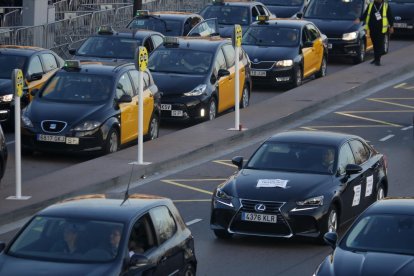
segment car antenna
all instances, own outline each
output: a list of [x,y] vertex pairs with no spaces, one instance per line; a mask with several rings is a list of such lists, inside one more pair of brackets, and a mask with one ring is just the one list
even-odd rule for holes
[[[132,164],[130,176],[128,183],[127,188],[124,195],[124,199],[122,203],[121,202],[121,207],[129,198],[129,189],[132,178],[134,168],[134,164]],[[144,175],[143,175],[139,178],[144,179],[147,177]]]

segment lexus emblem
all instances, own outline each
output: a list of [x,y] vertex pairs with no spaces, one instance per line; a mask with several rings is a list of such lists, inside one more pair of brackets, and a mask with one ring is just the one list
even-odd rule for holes
[[256,57],[253,61],[256,63],[259,61]]
[[395,19],[395,20],[399,20],[398,21],[402,19],[400,16],[396,16]]
[[266,206],[263,204],[256,204],[255,206],[255,210],[258,212],[264,212],[266,210]]
[[54,123],[50,124],[50,129],[54,130],[55,128],[56,130],[56,125],[57,124]]

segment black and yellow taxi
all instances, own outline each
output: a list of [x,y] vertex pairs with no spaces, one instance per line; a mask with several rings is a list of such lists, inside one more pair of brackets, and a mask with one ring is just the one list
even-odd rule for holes
[[251,74],[254,84],[271,86],[280,85],[287,85],[292,87],[296,87],[302,84],[303,79],[311,76],[322,77],[326,75],[327,67],[327,57],[328,53],[326,36],[320,32],[316,26],[311,22],[302,20],[270,19],[264,16],[260,16],[258,22],[252,24],[243,36],[242,46],[248,55],[251,61]]
[[[310,2],[306,10],[303,15],[298,15],[304,19],[313,22],[328,38],[329,55],[337,57],[347,57],[352,59],[355,64],[363,62],[367,51],[373,50],[373,47],[369,32],[365,28],[362,22],[357,24],[355,23],[355,19],[360,18],[370,2],[369,0],[316,0]],[[388,34],[384,40],[384,47],[386,53],[388,51],[389,41]]]
[[[157,48],[149,57],[148,67],[163,96],[161,100],[161,115],[163,119],[183,121],[190,120],[213,120],[217,114],[235,107],[235,50],[230,40],[218,37],[198,38],[187,37],[183,38],[171,37],[166,37],[164,44]],[[242,49],[238,59],[239,64],[240,98],[240,108],[248,107],[251,92],[250,61]]]
[[[65,62],[65,66],[54,75],[41,90],[35,92],[35,96],[32,102],[23,110],[22,119],[22,149],[27,153],[35,151],[57,151],[76,152],[99,151],[103,153],[111,153],[117,151],[119,147],[137,139],[138,135],[138,72],[132,63],[119,65],[108,65],[96,62],[84,63],[75,60]],[[146,139],[154,139],[158,137],[160,112],[159,103],[161,97],[149,71],[143,71],[144,86],[143,101],[144,110],[143,131]]]
[[269,11],[267,7],[263,3],[254,1],[245,1],[239,0],[235,1],[227,0],[214,0],[212,3],[207,5],[200,13],[201,16],[206,19],[217,18],[219,27],[220,36],[225,37],[231,37],[233,33],[233,29],[235,24],[239,24],[242,28],[243,32],[247,29],[250,24],[257,21],[257,16],[268,16],[271,18],[275,18],[275,15]]
[[14,93],[12,90],[12,84],[11,77],[14,69],[22,69],[25,82],[25,92],[22,98],[22,106],[27,105],[30,100],[30,95],[28,92],[41,87],[57,70],[63,66],[64,61],[53,51],[37,47],[8,45],[0,45],[0,122],[12,127],[14,124]]
[[161,33],[149,30],[138,29],[119,31],[119,32],[113,29],[109,26],[103,26],[99,28],[97,33],[87,38],[78,49],[70,49],[69,52],[74,56],[71,58],[83,61],[96,61],[122,63],[133,62],[135,54],[136,48],[143,45],[147,50],[150,53],[163,42],[163,36]]
[[193,13],[168,11],[162,12],[150,12],[147,10],[138,10],[135,17],[130,21],[126,27],[131,29],[135,29],[135,28],[152,30],[161,33],[166,36],[186,36],[192,28],[203,21],[203,17],[198,14]]

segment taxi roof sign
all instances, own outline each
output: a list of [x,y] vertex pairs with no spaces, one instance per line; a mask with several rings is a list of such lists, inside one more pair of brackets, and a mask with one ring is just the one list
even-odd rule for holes
[[149,10],[137,10],[136,12],[136,16],[139,17],[148,17],[149,15]]
[[98,30],[98,34],[113,34],[114,32],[114,31],[111,26],[100,26]]
[[79,60],[66,60],[64,64],[64,69],[67,70],[80,70],[81,67],[80,62]]
[[165,38],[164,36],[164,40],[163,44],[166,45],[179,45],[179,38],[177,37],[170,37],[166,36]]
[[214,0],[212,1],[213,5],[224,5],[224,2],[226,1],[222,0]]
[[259,15],[258,17],[257,15],[257,20],[262,23],[267,22],[265,21],[269,21],[269,16],[267,15]]

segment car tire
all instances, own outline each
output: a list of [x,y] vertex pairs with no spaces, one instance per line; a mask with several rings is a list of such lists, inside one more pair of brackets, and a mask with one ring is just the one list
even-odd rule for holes
[[377,191],[376,197],[376,201],[380,200],[386,197],[386,194],[383,184],[380,184],[380,185]]
[[214,232],[215,236],[220,239],[230,239],[232,236],[232,234],[225,230],[219,229],[215,229]]
[[316,238],[316,242],[320,244],[325,244],[323,237],[324,237],[325,233],[330,232],[336,232],[338,231],[339,223],[339,214],[336,207],[333,205],[331,205],[325,217],[322,222],[322,227],[321,227],[319,236]]
[[243,89],[242,96],[240,100],[240,108],[247,108],[249,105],[250,101],[249,94],[249,90],[248,86],[245,85]]
[[359,48],[357,54],[357,56],[353,58],[353,63],[356,64],[362,63],[365,59],[366,50],[365,41],[362,39],[360,42]]
[[106,139],[103,151],[104,154],[108,154],[116,152],[119,148],[119,135],[118,131],[114,128],[111,128],[109,132],[108,131],[107,139]]
[[146,134],[145,139],[146,141],[150,140],[154,140],[154,139],[158,138],[159,134],[159,128],[160,122],[157,116],[152,116],[150,122],[147,135]]
[[293,82],[291,86],[292,88],[299,87],[301,84],[302,86],[303,78],[303,71],[301,67],[300,66],[296,66],[294,71]]
[[183,274],[181,275],[186,276],[194,276],[196,275],[196,271],[194,265],[190,263],[188,263],[187,265],[186,263],[185,269],[184,267]]
[[217,103],[214,97],[212,97],[209,102],[208,107],[208,115],[207,120],[214,120],[216,118],[217,112]]
[[327,68],[327,59],[325,55],[323,55],[323,58],[321,63],[321,67],[319,71],[315,74],[315,77],[318,78],[324,77],[326,76]]

